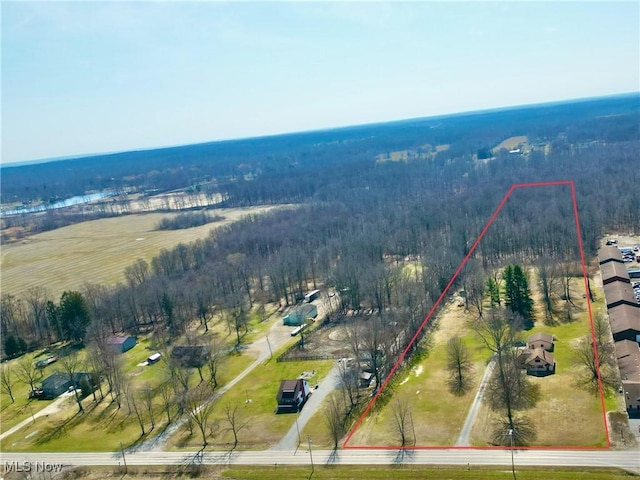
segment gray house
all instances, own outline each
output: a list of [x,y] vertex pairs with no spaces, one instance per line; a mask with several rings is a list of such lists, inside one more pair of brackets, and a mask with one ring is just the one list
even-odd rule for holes
[[90,374],[85,372],[76,373],[72,382],[68,374],[57,372],[43,380],[41,388],[34,392],[35,397],[43,399],[53,399],[68,390],[72,386],[76,388],[80,388],[83,382],[89,382],[90,386],[92,379]]

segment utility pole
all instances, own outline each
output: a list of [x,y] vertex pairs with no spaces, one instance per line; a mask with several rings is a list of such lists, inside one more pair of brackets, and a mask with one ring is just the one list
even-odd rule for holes
[[516,477],[514,461],[513,444],[513,429],[508,429],[508,434],[510,438],[511,453],[512,467],[512,472],[514,480],[517,480]]
[[298,438],[298,446],[299,446],[301,442],[301,438],[300,433],[298,421],[299,414],[299,410],[296,414],[296,420],[295,418],[296,423]]
[[314,472],[314,467],[312,455],[312,450],[310,437],[308,434],[308,442],[310,458],[311,468],[312,468],[311,473],[312,475]]
[[122,444],[122,442],[120,442],[121,451],[124,465],[125,469],[125,474],[127,474],[127,466],[126,462],[125,453]]
[[272,349],[269,341],[268,336],[266,336],[266,339],[268,346],[270,354],[270,360],[273,356]]

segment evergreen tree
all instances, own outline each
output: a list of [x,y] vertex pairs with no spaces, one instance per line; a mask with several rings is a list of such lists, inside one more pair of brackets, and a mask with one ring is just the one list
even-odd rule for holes
[[533,301],[531,297],[531,292],[528,286],[528,282],[526,274],[520,265],[508,265],[505,269],[503,276],[505,287],[505,305],[514,313],[522,317],[524,321],[524,328],[530,328],[533,326]]
[[64,338],[68,340],[79,341],[83,339],[90,321],[90,315],[88,306],[82,293],[75,291],[65,291],[62,295],[56,312]]

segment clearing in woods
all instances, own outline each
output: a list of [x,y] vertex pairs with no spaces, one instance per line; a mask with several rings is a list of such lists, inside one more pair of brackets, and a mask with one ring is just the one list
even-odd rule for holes
[[528,136],[514,136],[508,138],[504,140],[493,149],[497,151],[504,148],[505,149],[511,150],[528,144]]
[[86,282],[95,284],[110,285],[124,280],[124,269],[140,257],[148,262],[163,249],[169,249],[181,243],[188,243],[207,236],[212,229],[227,225],[251,214],[263,213],[275,207],[254,207],[248,208],[215,209],[215,214],[222,216],[223,220],[197,227],[179,230],[158,231],[153,229],[160,219],[177,214],[155,213],[130,215],[85,222],[34,235],[23,239],[19,242],[3,245],[1,269],[1,292],[19,296],[31,287],[40,286],[46,287],[53,298],[58,298],[64,290],[78,290]]

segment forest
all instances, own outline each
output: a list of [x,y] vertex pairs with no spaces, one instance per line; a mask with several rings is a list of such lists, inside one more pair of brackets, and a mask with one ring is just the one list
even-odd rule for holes
[[[151,262],[133,259],[126,271],[127,283],[115,285],[86,284],[82,292],[66,292],[60,300],[49,298],[46,284],[19,296],[2,293],[1,332],[29,350],[60,340],[78,340],[92,330],[131,331],[161,330],[170,337],[182,333],[190,320],[197,318],[205,325],[215,312],[228,312],[237,318],[254,305],[268,303],[293,304],[310,288],[319,285],[341,291],[341,312],[373,307],[380,315],[410,316],[414,321],[424,316],[510,186],[515,183],[566,180],[575,181],[585,248],[591,256],[604,231],[637,229],[640,200],[636,182],[640,124],[639,95],[617,97],[324,131],[123,154],[2,169],[2,196],[23,199],[42,199],[45,191],[64,196],[113,186],[101,180],[108,177],[139,190],[197,187],[221,195],[223,206],[285,204],[290,207],[241,221],[196,242],[160,252]],[[474,257],[484,271],[516,259],[532,263],[539,259],[576,260],[577,245],[568,187],[514,194]],[[526,155],[497,150],[492,158],[479,161],[477,152],[514,135],[526,135],[531,146]],[[380,155],[402,149],[414,154],[402,161],[380,161]],[[419,265],[414,276],[401,275],[404,264]],[[445,144],[450,148],[435,152],[432,146]],[[68,306],[69,298],[79,300],[82,305]]]
[[[115,284],[86,283],[53,299],[45,283],[18,294],[3,292],[0,301],[0,325],[5,359],[61,342],[85,346],[91,351],[100,351],[107,336],[120,332],[150,336],[158,351],[185,338],[197,344],[215,323],[223,322],[235,344],[224,347],[240,349],[253,313],[268,306],[273,311],[300,303],[307,291],[317,288],[336,293],[325,323],[345,329],[345,347],[358,357],[366,356],[378,388],[406,349],[419,349],[424,316],[439,304],[442,292],[513,184],[560,181],[564,184],[515,189],[449,291],[464,291],[465,306],[480,319],[490,319],[502,293],[523,329],[533,326],[531,302],[517,300],[518,283],[508,279],[526,277],[526,269],[534,269],[542,283],[545,322],[558,315],[571,318],[570,278],[582,276],[571,190],[566,181],[573,181],[586,256],[592,259],[604,232],[637,232],[640,195],[637,185],[640,144],[640,95],[631,95],[339,129],[104,156],[2,169],[2,203],[38,202],[96,191],[155,194],[173,190],[220,199],[219,203],[188,210],[157,224],[156,229],[184,229],[221,219],[216,208],[276,205],[281,207],[210,231],[206,238],[160,251],[151,261],[133,258],[124,273],[125,281]],[[19,222],[46,222],[53,227],[94,217],[66,217],[63,210],[41,214],[2,216],[3,230]],[[353,411],[362,400],[357,385],[358,371],[341,371]],[[118,407],[121,402],[115,366],[95,365],[96,376],[104,375]],[[551,296],[564,287],[564,312],[556,311]],[[518,148],[496,147],[510,138],[518,138]],[[336,446],[344,427],[337,421],[334,439]],[[217,365],[209,365],[214,384]],[[170,372],[180,383],[180,368]],[[488,296],[493,308],[483,312]],[[507,405],[512,429],[511,406]]]

